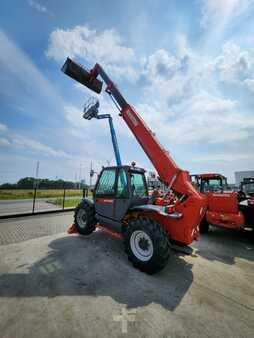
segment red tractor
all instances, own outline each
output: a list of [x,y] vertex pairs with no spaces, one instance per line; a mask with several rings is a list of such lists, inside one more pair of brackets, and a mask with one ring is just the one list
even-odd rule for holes
[[254,178],[244,178],[242,182],[240,184],[240,188],[239,192],[240,198],[241,200],[252,199],[254,200]]
[[106,229],[114,231],[123,237],[125,249],[129,259],[137,269],[149,273],[154,273],[165,266],[169,257],[172,241],[187,245],[198,239],[200,222],[206,212],[206,198],[192,186],[189,173],[180,169],[173,160],[168,152],[159,142],[154,134],[135,110],[125,99],[118,89],[99,64],[95,65],[89,72],[68,58],[62,68],[63,72],[97,93],[101,93],[103,82],[96,77],[100,76],[106,85],[106,91],[116,104],[122,117],[153,164],[159,175],[162,182],[174,192],[175,197],[173,205],[160,206],[150,203],[144,169],[133,166],[120,166],[103,168],[96,183],[92,200],[84,198],[75,210],[75,227],[81,235],[90,235],[95,229],[97,224]]
[[200,225],[200,232],[205,233],[209,231],[209,224],[221,227],[238,229],[241,228],[250,228],[254,233],[254,201],[242,192],[232,192],[228,187],[226,177],[220,174],[214,173],[203,173],[205,174],[191,175],[192,183],[200,193],[207,196],[208,207],[205,216]]

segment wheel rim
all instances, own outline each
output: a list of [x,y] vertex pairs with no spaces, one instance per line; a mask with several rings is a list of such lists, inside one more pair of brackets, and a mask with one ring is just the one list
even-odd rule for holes
[[87,215],[85,210],[81,209],[78,211],[77,218],[78,224],[80,228],[85,228],[87,224]]
[[148,234],[140,230],[137,230],[132,233],[130,240],[130,243],[131,249],[133,253],[139,260],[144,261],[148,261],[153,255],[153,244],[151,239]]

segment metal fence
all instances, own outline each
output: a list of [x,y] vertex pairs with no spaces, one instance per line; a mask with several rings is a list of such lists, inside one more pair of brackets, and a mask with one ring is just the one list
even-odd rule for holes
[[0,189],[0,216],[11,216],[21,214],[33,214],[45,212],[51,212],[65,210],[69,210],[74,209],[83,197],[88,197],[92,195],[88,188],[81,188],[68,189],[63,186],[62,188],[54,189],[50,187],[46,188],[35,187],[32,189]]

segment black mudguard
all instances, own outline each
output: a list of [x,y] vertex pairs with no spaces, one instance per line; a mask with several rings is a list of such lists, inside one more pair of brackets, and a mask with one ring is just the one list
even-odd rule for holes
[[87,198],[83,198],[81,201],[81,202],[86,203],[91,206],[94,206],[94,201],[91,199]]
[[245,222],[245,226],[254,228],[254,208],[248,205],[248,201],[246,200],[239,203],[239,208],[242,213],[243,213]]

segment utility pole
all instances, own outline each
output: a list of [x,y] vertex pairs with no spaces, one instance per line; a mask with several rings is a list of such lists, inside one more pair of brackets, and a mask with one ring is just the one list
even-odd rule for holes
[[34,187],[38,187],[38,183],[39,171],[40,162],[38,160],[36,163],[36,169],[35,176]]
[[74,178],[75,184],[75,188],[77,188],[77,172],[75,172],[75,180]]
[[38,161],[37,160],[36,166],[35,179],[33,184],[34,188],[33,198],[32,213],[34,213],[35,207],[36,196],[38,185],[39,169],[40,162]]
[[93,168],[92,170],[92,162],[91,160],[90,171],[90,189],[92,185]]
[[79,173],[79,189],[81,189],[81,173],[82,169],[82,165],[80,162]]

